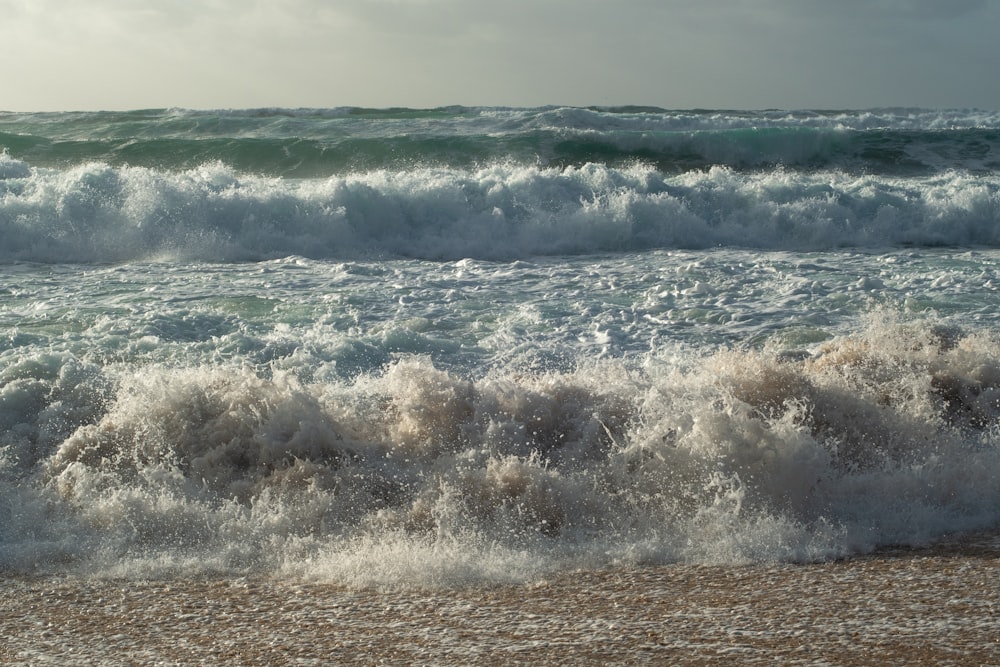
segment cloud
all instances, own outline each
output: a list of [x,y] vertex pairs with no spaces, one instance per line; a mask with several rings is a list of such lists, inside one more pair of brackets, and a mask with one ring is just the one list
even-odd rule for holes
[[885,14],[906,18],[933,19],[955,19],[985,8],[985,0],[880,0],[875,3],[875,8]]
[[833,20],[848,22],[875,20],[947,20],[960,18],[987,8],[987,0],[839,0],[835,3],[824,0],[773,0],[763,3],[794,16],[824,21]]
[[0,0],[0,43],[18,55],[22,75],[7,79],[1,104],[19,108],[74,108],[158,106],[285,106],[489,104],[654,104],[662,106],[876,106],[881,105],[1000,106],[1000,92],[988,85],[1000,63],[994,43],[1000,3],[981,0],[677,0],[340,0],[334,3],[323,0],[181,0],[146,4],[133,0]]

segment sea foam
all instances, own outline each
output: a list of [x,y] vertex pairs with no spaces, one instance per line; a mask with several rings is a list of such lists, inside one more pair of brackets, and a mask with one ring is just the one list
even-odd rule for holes
[[996,221],[1000,216],[1000,180],[958,172],[908,179],[829,172],[737,172],[722,167],[668,177],[649,165],[620,168],[597,164],[560,168],[497,164],[479,169],[421,168],[405,171],[377,171],[320,179],[288,180],[241,174],[217,162],[179,173],[93,163],[61,171],[28,168],[8,159],[7,177],[0,182],[0,218],[5,240],[0,256],[3,261],[107,263],[161,258],[203,261],[250,261],[295,255],[329,259],[408,257],[439,260],[464,258],[498,259],[665,248],[704,248],[720,246],[798,250],[909,245],[973,245],[993,247],[999,243]]
[[427,358],[409,357],[345,383],[305,383],[284,372],[265,378],[240,368],[152,368],[103,373],[67,358],[40,358],[7,371],[4,386],[4,497],[12,509],[3,525],[3,567],[19,571],[70,567],[92,572],[149,576],[195,571],[278,572],[364,584],[430,584],[526,579],[563,567],[686,561],[726,563],[823,559],[867,551],[885,544],[920,544],[953,532],[989,528],[999,510],[997,428],[1000,406],[1000,356],[992,336],[878,315],[863,333],[825,343],[806,359],[759,351],[722,351],[679,365],[651,359],[644,369],[619,361],[582,364],[572,372],[503,372],[472,379],[437,369]]

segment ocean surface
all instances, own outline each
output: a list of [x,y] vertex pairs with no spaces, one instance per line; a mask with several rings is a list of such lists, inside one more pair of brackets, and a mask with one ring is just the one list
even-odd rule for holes
[[137,578],[257,575],[359,586],[457,586],[530,581],[565,572],[682,563],[726,565],[825,561],[1000,532],[1000,113],[970,110],[672,111],[653,108],[457,108],[0,113],[0,573]]

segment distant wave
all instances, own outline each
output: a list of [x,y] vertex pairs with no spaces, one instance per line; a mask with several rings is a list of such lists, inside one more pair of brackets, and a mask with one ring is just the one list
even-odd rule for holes
[[0,113],[0,261],[111,262],[158,258],[235,262],[298,255],[320,258],[390,257],[503,259],[542,255],[724,246],[781,249],[915,245],[999,245],[1000,113],[964,110],[883,109],[863,111],[672,111],[642,107],[598,108],[519,108],[344,109],[177,110],[35,114]]
[[500,163],[471,168],[435,167],[363,171],[316,179],[286,179],[245,174],[217,161],[181,171],[91,163],[61,169],[39,168],[6,155],[0,156],[0,260],[98,263],[163,258],[209,261],[251,261],[292,255],[338,259],[387,257],[508,259],[531,256],[724,246],[770,249],[819,250],[840,247],[928,246],[945,245],[1000,246],[1000,175],[977,175],[959,171],[908,177],[781,169],[745,173],[724,166],[669,175],[648,164],[615,167],[600,163],[554,167]]
[[800,112],[668,111],[638,108],[606,109],[566,108],[521,109],[456,107],[430,110],[397,109],[261,110],[199,112],[178,110],[119,113],[65,114],[0,114],[0,147],[13,157],[39,167],[64,168],[89,162],[177,171],[218,160],[243,173],[291,178],[324,177],[378,169],[399,170],[420,167],[474,168],[498,162],[561,167],[598,163],[621,167],[643,162],[669,174],[724,165],[737,171],[777,167],[804,169],[839,169],[857,173],[928,174],[950,169],[984,172],[1000,170],[1000,113],[963,111],[881,110],[858,112]]

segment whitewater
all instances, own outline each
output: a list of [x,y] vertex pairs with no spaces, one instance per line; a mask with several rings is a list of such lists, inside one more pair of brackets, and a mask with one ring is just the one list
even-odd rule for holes
[[362,587],[444,587],[537,581],[547,576],[682,563],[724,565],[831,562],[891,548],[914,549],[948,540],[996,539],[1000,520],[1000,114],[976,110],[740,111],[546,107],[286,110],[0,113],[0,573],[134,579],[261,576]]

